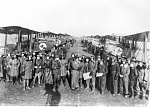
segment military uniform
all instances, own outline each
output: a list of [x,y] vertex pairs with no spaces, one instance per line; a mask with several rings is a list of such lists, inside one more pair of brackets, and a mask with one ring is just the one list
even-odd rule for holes
[[136,67],[138,76],[136,82],[136,87],[137,95],[140,95],[140,86],[142,86],[142,83],[144,78],[145,70],[141,67],[139,65]]
[[97,77],[98,79],[98,88],[101,90],[102,94],[103,94],[106,87],[106,74],[108,73],[108,69],[107,68],[104,64],[104,62],[101,66],[100,61],[97,60],[96,63],[96,69],[97,67],[96,73],[103,73],[103,75],[99,77]]
[[19,60],[15,59],[10,59],[8,63],[8,64],[10,68],[10,76],[13,77],[17,77],[19,74],[19,67],[20,65]]
[[55,89],[60,86],[60,77],[61,71],[60,70],[61,66],[59,60],[58,61],[54,60],[53,60],[52,64],[53,74],[54,88]]
[[[84,67],[84,73],[86,73],[90,72],[89,64],[90,66],[89,62],[85,62]],[[90,83],[90,79],[87,79],[86,82],[87,88],[89,88]]]
[[6,65],[6,79],[7,81],[11,81],[10,72],[9,61],[11,58],[11,56],[7,56],[6,59],[6,63],[5,61]]
[[31,60],[27,60],[25,61],[24,61],[22,65],[23,66],[22,70],[26,73],[25,74],[23,77],[23,79],[32,79],[32,73],[33,67],[34,69],[33,62]]
[[96,65],[96,61],[90,61],[89,63],[89,67],[92,78],[92,90],[94,91],[95,90],[95,86],[96,74],[97,66]]
[[[121,66],[121,69],[120,74],[122,77],[123,82],[122,82],[125,89],[125,95],[130,94],[128,92],[130,91],[128,90],[129,84],[129,80],[130,68],[128,64],[125,64]],[[123,87],[121,87],[121,92],[123,92]]]
[[118,77],[120,74],[120,68],[118,63],[117,62],[113,62],[111,66],[111,78],[110,78],[112,82],[113,87],[111,88],[111,92],[113,89],[113,94],[116,95],[118,90]]
[[34,69],[35,67],[35,73],[33,86],[34,88],[36,78],[38,77],[38,83],[40,86],[41,82],[41,78],[40,80],[42,73],[42,68],[43,62],[42,64],[42,59],[36,59]]
[[79,84],[82,89],[83,86],[82,82],[83,76],[84,66],[84,62],[80,61],[79,66],[79,70],[78,68],[79,72]]
[[44,68],[45,79],[45,83],[53,84],[52,71],[52,63],[51,59],[46,59],[45,62],[44,66],[45,70]]
[[60,67],[61,75],[61,77],[63,81],[65,87],[66,83],[66,78],[67,72],[65,71],[67,71],[66,67],[67,63],[67,60],[65,59],[61,59],[63,60],[60,60],[61,69]]
[[130,72],[129,76],[130,86],[131,94],[131,98],[133,98],[135,94],[134,89],[134,87],[136,82],[137,74],[137,70],[134,64],[133,67],[130,68]]
[[72,61],[71,64],[72,68],[71,72],[72,76],[71,81],[71,87],[72,89],[79,88],[79,70],[78,72],[79,65],[77,61]]

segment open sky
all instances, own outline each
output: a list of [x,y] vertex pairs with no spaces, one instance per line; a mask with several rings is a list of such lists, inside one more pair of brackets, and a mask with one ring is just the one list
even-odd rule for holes
[[56,33],[66,33],[75,36],[103,35],[115,33],[118,34],[122,34],[126,35],[131,34],[147,31],[150,31],[150,0],[0,0],[0,27],[9,26],[20,26],[39,31],[50,31]]

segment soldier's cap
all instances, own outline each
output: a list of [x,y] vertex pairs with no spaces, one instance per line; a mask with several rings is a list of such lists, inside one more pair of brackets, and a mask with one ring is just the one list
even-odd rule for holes
[[97,58],[100,58],[102,56],[98,55]]
[[135,55],[134,57],[133,55],[132,59],[136,59]]
[[55,55],[55,58],[59,58],[59,56],[57,55]]

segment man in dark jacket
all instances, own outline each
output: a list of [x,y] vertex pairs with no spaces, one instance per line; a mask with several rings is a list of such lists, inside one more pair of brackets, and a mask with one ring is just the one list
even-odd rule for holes
[[61,70],[60,72],[61,65],[60,64],[59,57],[57,56],[55,56],[55,60],[53,60],[52,64],[53,74],[54,88],[53,90],[56,91],[56,89],[58,89],[60,85],[60,81],[61,77],[60,79]]
[[101,58],[99,57],[101,56],[98,56],[98,60],[96,61],[96,65],[97,71],[96,72],[96,76],[98,79],[98,87],[101,91],[101,94],[103,94],[106,86],[106,74],[108,73],[108,69],[107,68],[104,64]]
[[118,87],[118,77],[120,74],[120,68],[118,62],[117,63],[116,58],[113,58],[111,68],[111,76],[112,84],[113,86],[111,90],[113,90],[113,95],[117,95]]

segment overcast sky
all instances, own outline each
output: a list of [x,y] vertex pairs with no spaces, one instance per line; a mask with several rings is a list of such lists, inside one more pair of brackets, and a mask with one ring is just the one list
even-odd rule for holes
[[93,35],[103,35],[115,33],[120,34],[132,34],[146,31],[150,31],[150,0],[0,0],[0,27],[9,26],[20,26],[39,31],[50,31],[56,33],[66,33],[70,34],[74,36]]

